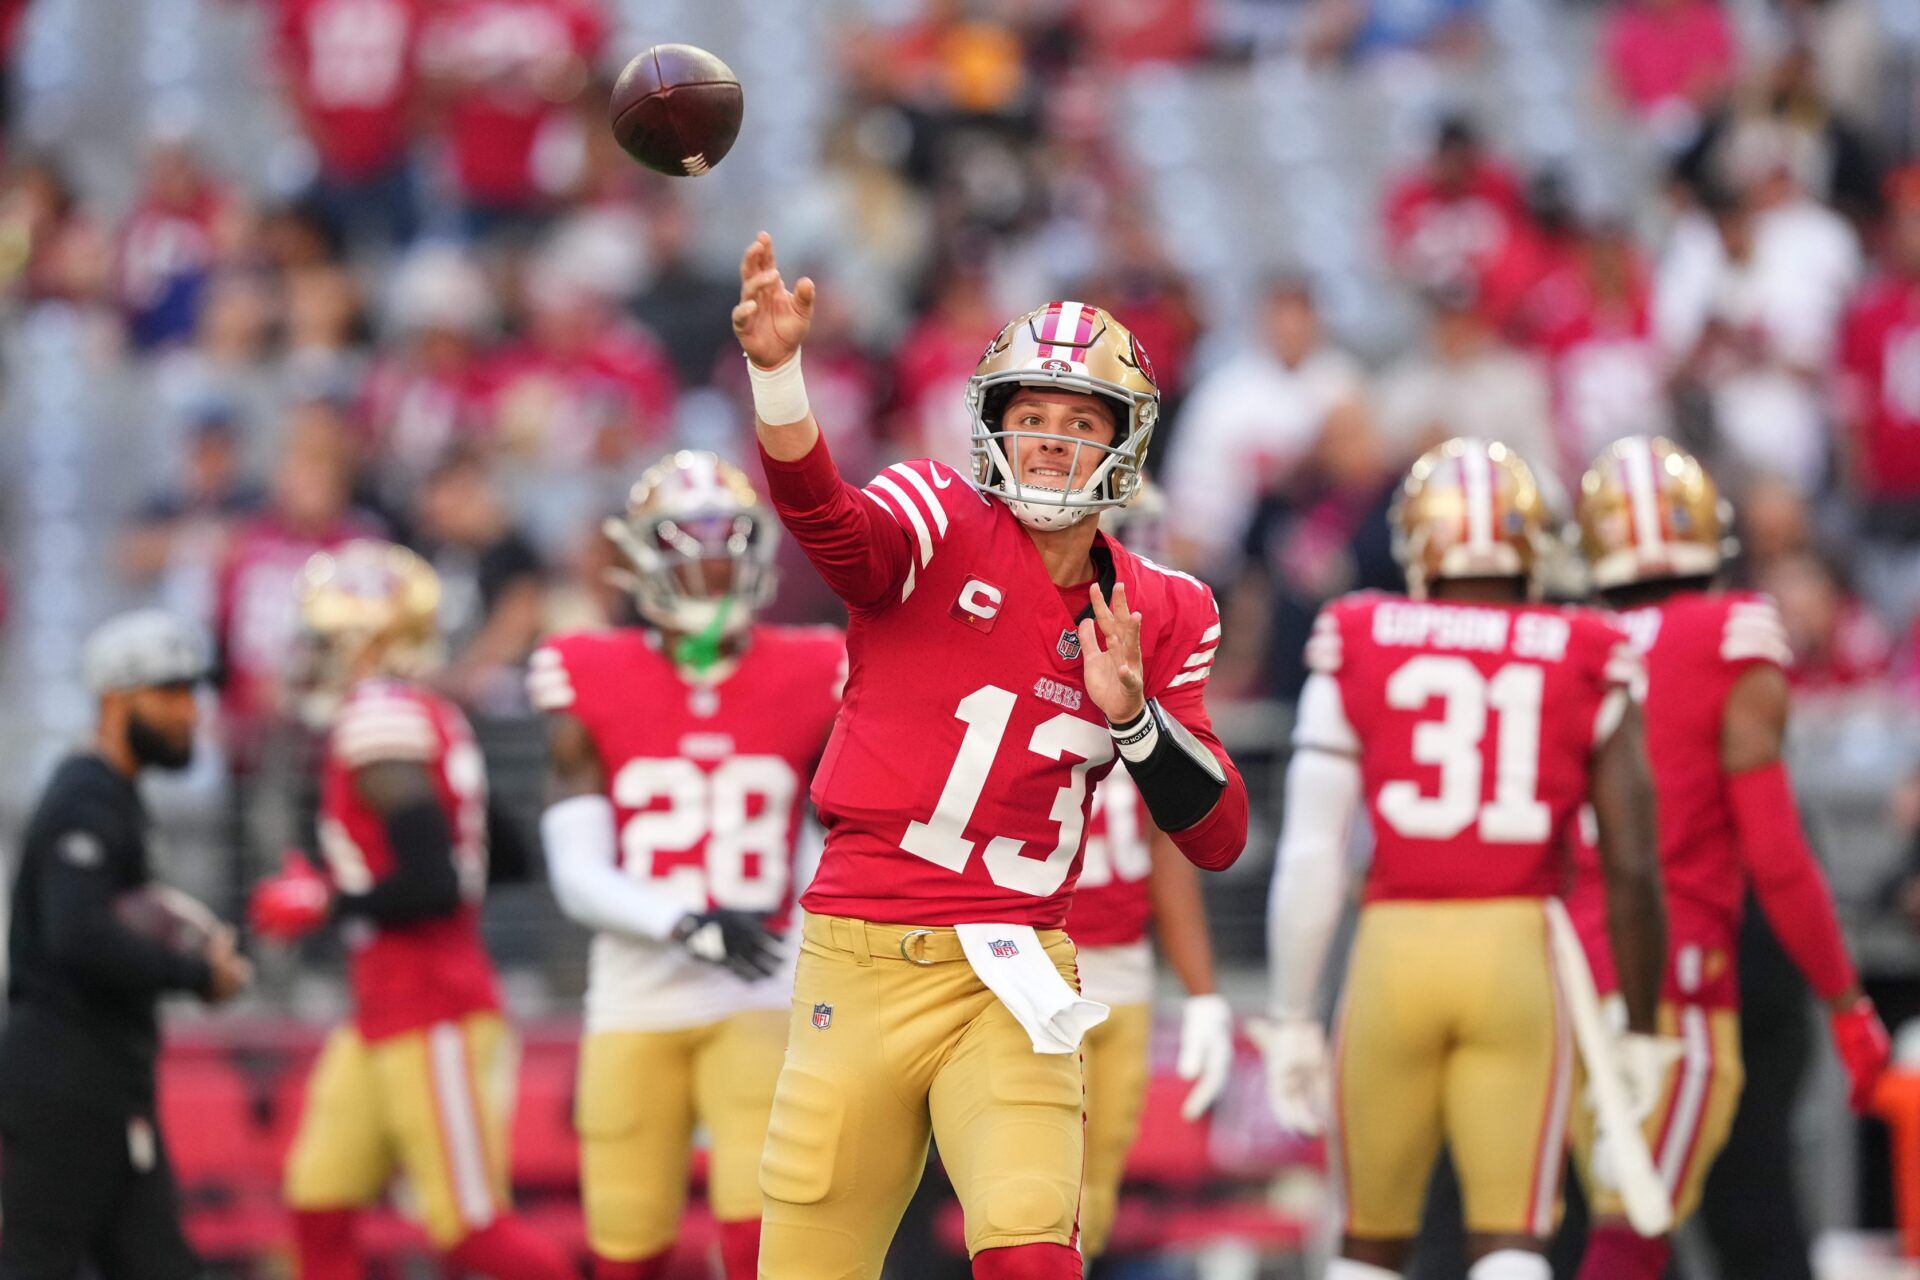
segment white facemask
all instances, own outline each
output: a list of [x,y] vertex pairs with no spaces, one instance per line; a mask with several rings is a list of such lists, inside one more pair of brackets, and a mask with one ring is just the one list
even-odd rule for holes
[[[1029,528],[1041,531],[1059,531],[1070,527],[1089,516],[1097,515],[1099,508],[1079,506],[1065,506],[1054,502],[1004,498],[1008,508],[1022,524]],[[1067,495],[1075,499],[1091,498],[1093,490],[1086,488],[1067,491]],[[1056,492],[1030,485],[1023,485],[1021,492]]]

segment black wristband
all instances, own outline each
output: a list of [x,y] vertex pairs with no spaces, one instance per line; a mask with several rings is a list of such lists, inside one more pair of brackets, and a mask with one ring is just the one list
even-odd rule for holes
[[[1227,787],[1224,772],[1207,748],[1151,699],[1146,709],[1144,726],[1136,729],[1130,721],[1128,736],[1136,742],[1153,741],[1152,749],[1141,758],[1122,756],[1156,826],[1169,833],[1183,830],[1207,817]],[[1114,730],[1117,743],[1122,731]]]

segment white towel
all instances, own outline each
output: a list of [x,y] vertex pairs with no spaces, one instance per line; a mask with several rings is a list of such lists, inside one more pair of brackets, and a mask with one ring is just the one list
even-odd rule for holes
[[1106,1005],[1082,998],[1059,973],[1031,926],[974,922],[954,926],[970,966],[1028,1033],[1035,1052],[1061,1054],[1076,1052],[1086,1031],[1104,1021],[1110,1012]]

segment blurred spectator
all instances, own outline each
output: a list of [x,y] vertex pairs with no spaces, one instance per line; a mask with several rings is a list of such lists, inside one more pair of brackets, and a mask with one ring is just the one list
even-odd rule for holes
[[119,559],[123,574],[138,587],[156,586],[159,600],[171,611],[204,627],[212,625],[216,579],[235,525],[261,505],[260,488],[247,479],[237,437],[237,424],[229,412],[214,406],[193,426],[174,477],[148,497],[120,538]]
[[1669,152],[1680,149],[1697,135],[1702,117],[1715,106],[1731,84],[1737,52],[1734,30],[1719,0],[1617,0],[1606,18],[1602,35],[1605,67],[1613,92],[1651,132],[1656,143]]
[[1778,0],[1776,10],[1788,44],[1806,47],[1811,57],[1816,80],[1836,110],[1858,128],[1873,129],[1885,122],[1896,95],[1888,93],[1888,56],[1900,46],[1887,19],[1894,9],[1883,9],[1878,0]]
[[[160,410],[160,429],[177,441],[183,425],[203,416],[211,407],[236,419],[245,429],[257,433],[261,424],[277,423],[285,390],[274,352],[275,298],[267,276],[235,268],[224,268],[206,276],[191,344],[175,346],[152,362],[151,397]],[[262,447],[270,447],[271,441],[263,438]],[[264,461],[257,453],[252,461]]]
[[405,244],[417,233],[419,217],[409,154],[417,109],[417,44],[425,0],[279,0],[275,55],[285,81],[285,90],[315,152],[317,172],[309,195],[322,213],[356,244]]
[[1741,557],[1735,566],[1736,575],[1747,587],[1762,582],[1775,564],[1808,551],[1812,544],[1811,518],[1807,498],[1794,483],[1762,472],[1748,479],[1735,502]]
[[932,297],[923,314],[894,347],[893,366],[895,413],[890,433],[896,450],[904,456],[955,461],[969,456],[970,424],[964,396],[966,384],[987,345],[1011,316],[1000,315],[989,295],[985,265],[976,254],[953,252],[932,272]]
[[581,122],[573,106],[588,83],[590,68],[605,34],[603,18],[595,0],[434,0],[421,35],[420,62],[432,96],[442,112],[467,235],[479,237],[498,231],[530,232],[580,175],[582,157]]
[[118,257],[118,293],[128,320],[130,336],[138,347],[149,348],[186,338],[195,332],[208,277],[234,236],[237,207],[231,195],[204,168],[188,143],[173,138],[156,143],[150,154],[141,191],[122,231]]
[[367,325],[360,286],[353,274],[332,254],[333,246],[323,240],[323,228],[291,211],[274,218],[269,236],[278,242],[284,354],[288,373],[305,387],[324,387],[342,393],[358,386],[362,371]]
[[693,217],[683,201],[665,193],[648,205],[646,222],[651,261],[650,276],[634,303],[633,313],[659,339],[683,386],[698,386],[712,382],[720,359],[738,362],[738,345],[733,341],[729,316],[740,295],[738,277],[711,270],[695,252]]
[[438,572],[442,588],[440,623],[450,660],[443,677],[446,689],[469,708],[498,716],[525,711],[523,665],[541,631],[545,574],[538,554],[511,522],[483,457],[460,452],[436,470],[419,489],[413,520],[420,550]]
[[1831,370],[1840,313],[1861,272],[1859,244],[1844,219],[1803,195],[1779,150],[1754,159],[1762,178],[1749,177],[1746,195],[1710,190],[1706,214],[1680,224],[1659,268],[1654,301],[1655,332],[1683,380],[1706,393],[1716,438],[1735,460],[1752,470],[1771,471],[1811,491],[1821,486],[1827,455],[1825,381]]
[[445,246],[422,246],[407,257],[394,278],[387,309],[390,344],[367,378],[361,412],[368,438],[368,449],[394,471],[402,487],[419,479],[456,444],[485,444],[491,440],[491,407],[495,378],[487,357],[486,340],[494,326],[495,312],[491,288],[479,268],[459,251]]
[[1170,552],[1176,564],[1217,580],[1225,575],[1262,492],[1279,490],[1335,417],[1360,415],[1365,375],[1354,358],[1325,341],[1310,288],[1299,278],[1285,276],[1268,284],[1253,341],[1196,382],[1175,423],[1161,471],[1167,500]]
[[1316,0],[1305,19],[1302,44],[1310,58],[1350,57],[1356,60],[1395,55],[1420,55],[1452,60],[1466,59],[1477,51],[1483,38],[1482,0]]
[[1519,341],[1527,341],[1533,317],[1527,313],[1536,288],[1549,278],[1577,266],[1586,248],[1585,230],[1574,204],[1571,182],[1564,171],[1549,168],[1530,177],[1526,190],[1527,217],[1517,224],[1498,254],[1488,261],[1481,275],[1481,308],[1495,326]]
[[1795,658],[1788,676],[1797,692],[1827,694],[1877,688],[1890,672],[1894,643],[1888,628],[1853,593],[1842,572],[1830,559],[1808,552],[1797,552],[1776,562],[1763,574],[1759,585],[1776,599]]
[[1380,379],[1378,393],[1379,424],[1392,456],[1405,460],[1452,436],[1502,441],[1521,453],[1545,485],[1556,475],[1559,452],[1553,439],[1550,389],[1540,361],[1505,344],[1481,311],[1470,286],[1463,282],[1427,290],[1428,321],[1423,347],[1392,364]]
[[1104,66],[1127,66],[1146,63],[1189,62],[1204,52],[1209,38],[1209,6],[1205,0],[1128,0],[1120,5],[1107,0],[1073,0],[1070,9],[1076,33],[1090,45],[1095,60]]
[[236,757],[247,761],[272,721],[293,711],[291,681],[300,659],[297,572],[313,553],[354,537],[381,535],[381,524],[350,506],[350,457],[347,437],[325,413],[302,414],[290,428],[283,456],[271,479],[264,509],[234,532],[219,580],[215,627],[222,661],[222,703]]
[[110,278],[112,253],[106,232],[82,207],[61,166],[49,157],[29,157],[15,170],[0,201],[0,285],[30,303],[52,300],[75,302],[97,300],[105,295]]
[[1390,184],[1383,209],[1387,245],[1398,272],[1419,288],[1468,277],[1483,289],[1485,271],[1499,259],[1527,220],[1520,184],[1508,167],[1485,152],[1477,128],[1466,117],[1455,115],[1441,121],[1431,157]]

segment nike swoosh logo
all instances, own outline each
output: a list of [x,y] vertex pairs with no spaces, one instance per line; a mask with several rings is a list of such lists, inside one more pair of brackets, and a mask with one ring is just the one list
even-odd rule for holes
[[943,490],[951,485],[952,481],[946,474],[935,468],[930,471],[930,479],[935,488]]

